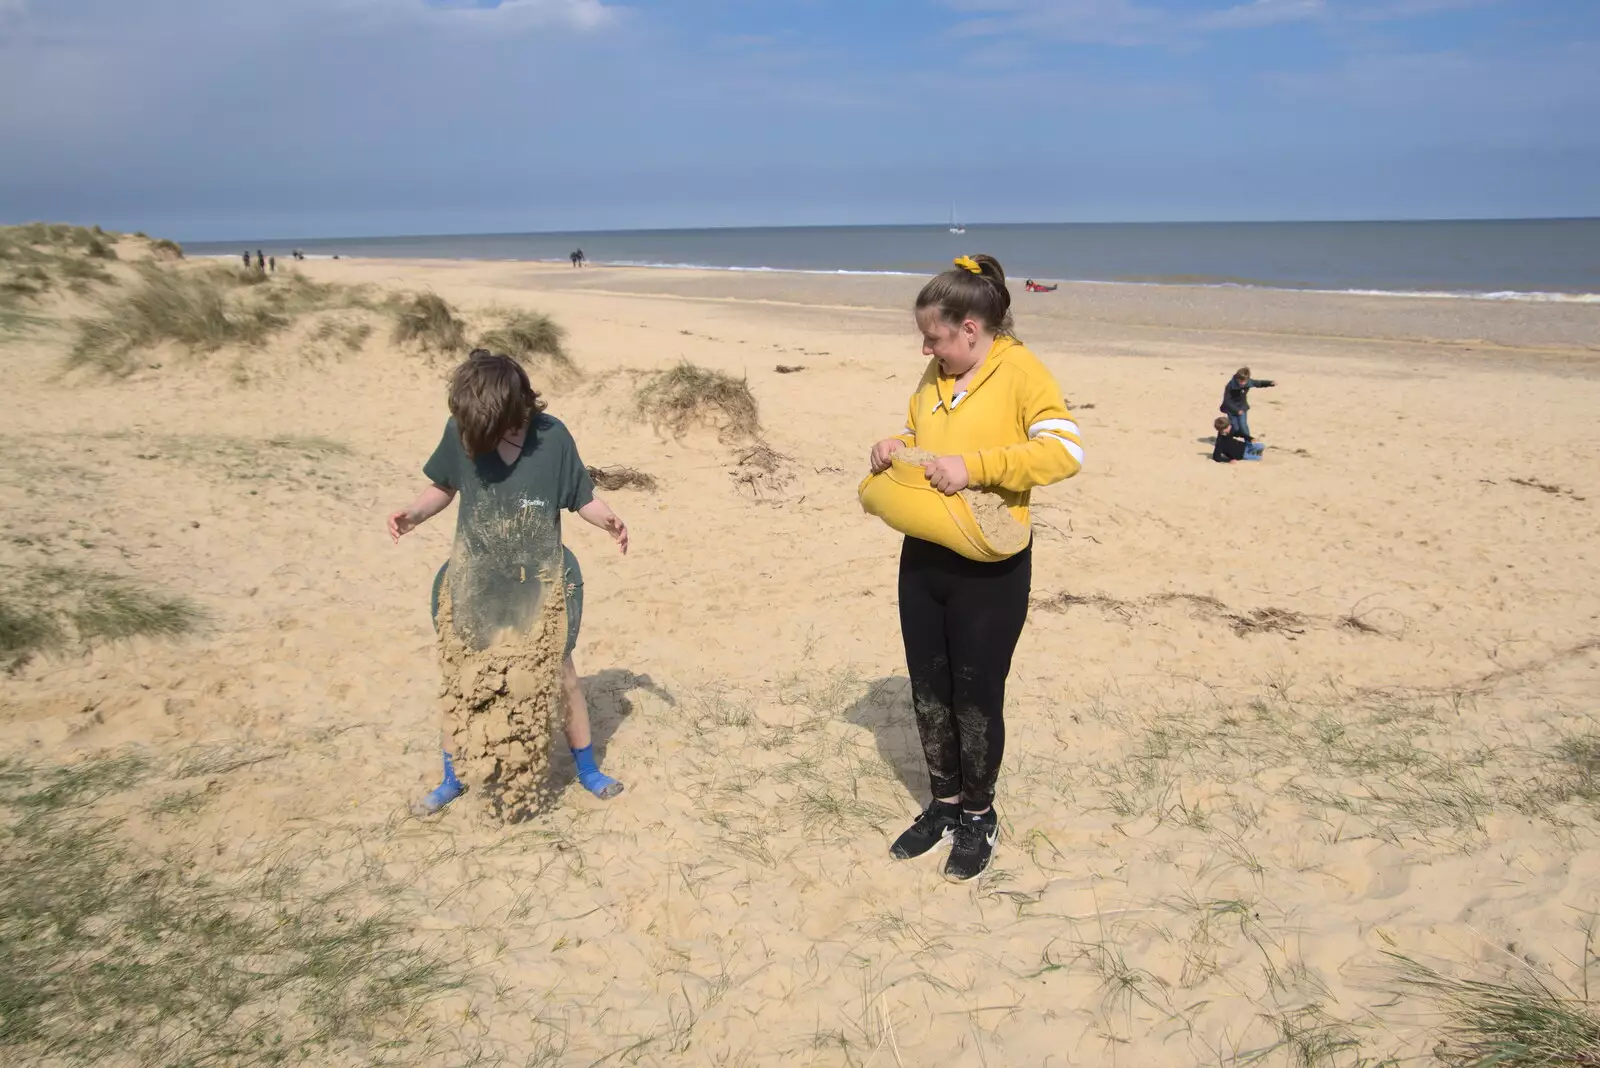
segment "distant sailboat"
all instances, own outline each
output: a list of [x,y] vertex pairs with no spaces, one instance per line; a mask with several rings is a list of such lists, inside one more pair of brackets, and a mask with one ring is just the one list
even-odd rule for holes
[[956,218],[955,206],[952,202],[950,218],[949,232],[955,234],[963,234],[966,232],[965,227],[959,224]]

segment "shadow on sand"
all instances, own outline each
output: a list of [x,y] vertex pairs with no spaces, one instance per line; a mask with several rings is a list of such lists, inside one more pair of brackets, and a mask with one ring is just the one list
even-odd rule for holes
[[894,771],[914,805],[919,808],[927,802],[930,786],[920,740],[915,724],[911,701],[910,680],[903,675],[876,679],[870,685],[866,694],[844,712],[845,721],[867,728],[873,733],[880,756]]

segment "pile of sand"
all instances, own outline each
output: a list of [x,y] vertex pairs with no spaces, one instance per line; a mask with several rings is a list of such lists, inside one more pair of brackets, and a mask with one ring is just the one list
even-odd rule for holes
[[440,592],[438,623],[444,721],[453,739],[459,775],[468,786],[483,797],[490,812],[509,823],[547,809],[552,801],[548,759],[554,721],[562,706],[561,677],[567,630],[565,599],[559,582],[543,581],[540,601],[529,626],[500,628],[482,649],[456,628],[452,606],[451,582],[445,581]]
[[[1030,526],[1015,519],[1000,494],[984,489],[970,488],[960,491],[960,496],[967,502],[984,537],[995,552],[1008,555],[1018,553],[1028,545],[1031,537]],[[896,451],[895,456],[912,463],[926,464],[939,458],[927,450],[915,448],[907,448]]]

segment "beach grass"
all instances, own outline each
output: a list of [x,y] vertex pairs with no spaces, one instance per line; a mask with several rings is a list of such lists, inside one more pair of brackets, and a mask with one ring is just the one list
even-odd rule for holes
[[83,228],[53,228],[38,223],[24,226],[0,228],[0,300],[13,304],[20,298],[36,299],[62,288],[81,294],[88,293],[96,285],[116,284],[117,278],[105,267],[107,261],[116,259],[116,253],[103,233]]
[[[1436,1029],[1440,1042],[1434,1056],[1450,1068],[1593,1068],[1600,1063],[1600,1004],[1583,993],[1560,989],[1525,965],[1517,969],[1512,977],[1500,980],[1452,976],[1408,956],[1392,952],[1387,955],[1394,966],[1399,990],[1430,1003],[1442,1018]],[[1584,947],[1586,962],[1593,959],[1592,930]]]
[[314,341],[335,342],[346,350],[355,351],[363,347],[374,331],[373,323],[344,321],[336,319],[325,319],[314,328],[311,336]]
[[136,353],[163,343],[175,343],[194,352],[211,352],[228,345],[259,345],[289,324],[288,317],[267,305],[230,301],[228,290],[234,286],[216,270],[208,272],[181,272],[141,263],[134,289],[108,302],[99,314],[76,320],[76,337],[68,355],[68,367],[94,370],[110,376],[125,376],[137,368]]
[[[140,756],[117,756],[54,768],[10,761],[0,765],[0,939],[7,967],[0,971],[0,1055],[9,1063],[223,1064],[253,1066],[328,1063],[359,1053],[362,1063],[384,1063],[421,1034],[417,1007],[456,986],[442,962],[413,945],[409,925],[378,901],[357,900],[352,888],[308,891],[300,870],[280,856],[274,870],[234,879],[205,875],[183,852],[154,853],[131,844],[118,817],[103,813],[98,804],[146,780],[155,770]],[[192,799],[160,802],[167,815],[193,810]]]
[[191,631],[205,618],[197,606],[185,598],[166,595],[123,576],[87,568],[45,567],[0,569],[0,665],[12,667],[39,653],[63,646],[69,642],[115,641],[140,636],[177,636]]
[[565,330],[550,317],[540,312],[525,309],[498,313],[501,321],[481,334],[476,347],[511,356],[530,367],[544,369],[559,376],[574,377],[578,371],[564,347]]
[[425,292],[394,298],[390,304],[394,340],[401,344],[414,344],[426,351],[464,354],[466,346],[467,326],[449,303],[435,293]]
[[[127,375],[139,367],[138,354],[161,344],[175,344],[195,353],[208,353],[227,347],[256,347],[310,315],[345,309],[374,312],[379,304],[365,288],[318,282],[292,270],[276,275],[216,263],[186,270],[147,262],[136,264],[137,278],[133,288],[106,302],[100,313],[75,320],[76,336],[68,357],[68,367],[91,369],[114,377]],[[371,331],[355,325],[334,329],[349,348],[357,348]]]

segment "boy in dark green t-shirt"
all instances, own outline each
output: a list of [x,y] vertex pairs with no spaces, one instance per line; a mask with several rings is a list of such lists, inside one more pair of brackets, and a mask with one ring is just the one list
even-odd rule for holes
[[[395,541],[448,506],[460,494],[455,556],[474,564],[451,575],[448,563],[434,577],[432,605],[436,617],[443,583],[450,580],[455,628],[468,642],[481,647],[495,627],[513,624],[528,602],[516,596],[519,574],[539,574],[559,555],[563,560],[568,628],[563,673],[567,737],[583,787],[605,800],[622,792],[622,784],[600,772],[593,756],[588,712],[572,656],[582,616],[582,577],[576,558],[561,542],[561,511],[570,511],[611,534],[624,554],[628,548],[628,527],[595,492],[571,435],[560,421],[544,413],[544,406],[521,366],[513,358],[476,349],[453,373],[449,393],[450,418],[437,448],[422,470],[431,483],[408,507],[389,514],[388,529]],[[465,790],[454,771],[447,725],[443,753],[443,782],[411,807],[416,815],[436,813]]]

